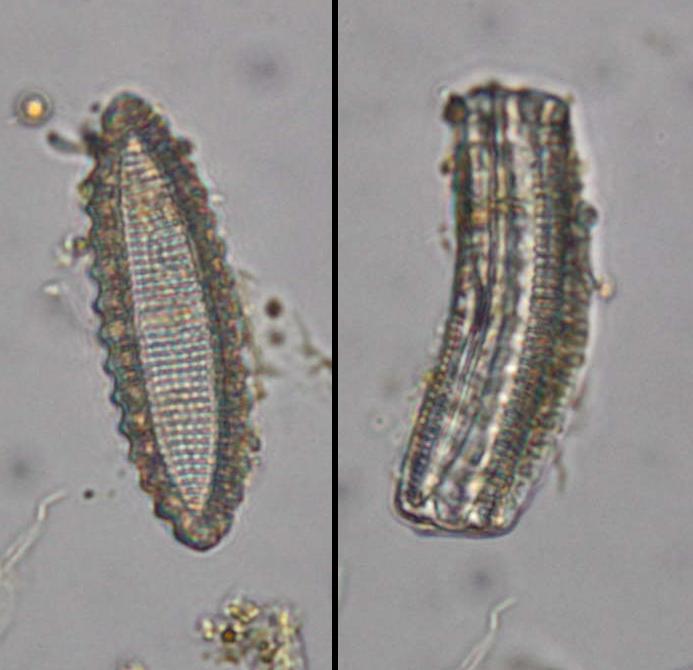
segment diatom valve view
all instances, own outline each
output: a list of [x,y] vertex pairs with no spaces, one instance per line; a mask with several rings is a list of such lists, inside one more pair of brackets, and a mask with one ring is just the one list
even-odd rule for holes
[[252,422],[251,335],[235,274],[225,260],[226,248],[216,231],[216,219],[209,206],[207,192],[188,157],[193,145],[172,135],[167,122],[145,99],[126,91],[113,98],[101,115],[101,132],[84,131],[87,150],[95,162],[79,189],[91,225],[79,248],[92,256],[90,275],[99,287],[94,309],[101,321],[98,336],[108,353],[104,367],[115,383],[112,398],[123,414],[119,427],[130,443],[129,457],[138,467],[141,487],[153,497],[155,513],[172,524],[176,538],[194,550],[213,548],[230,529],[235,511],[241,502],[259,441]]
[[568,101],[539,89],[511,88],[492,82],[447,98],[443,115],[452,132],[452,149],[442,168],[450,181],[456,240],[456,254],[449,310],[436,363],[425,379],[423,393],[396,482],[394,505],[398,514],[418,531],[486,537],[511,531],[558,452],[559,439],[586,360],[590,303],[596,284],[590,265],[590,240],[596,212],[582,197],[581,168],[575,146]]

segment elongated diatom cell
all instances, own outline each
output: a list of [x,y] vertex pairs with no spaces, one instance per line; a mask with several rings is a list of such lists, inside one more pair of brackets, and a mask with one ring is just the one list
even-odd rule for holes
[[101,116],[101,133],[86,136],[95,164],[80,188],[91,223],[85,243],[92,256],[91,275],[99,287],[94,307],[101,320],[98,336],[108,351],[105,368],[114,380],[113,400],[123,413],[119,428],[130,443],[130,459],[138,466],[141,487],[153,497],[155,513],[172,524],[176,538],[196,550],[212,548],[230,529],[235,508],[241,503],[254,452],[259,446],[251,416],[253,401],[249,366],[250,334],[235,276],[225,259],[225,245],[217,234],[215,217],[208,204],[208,195],[187,155],[192,151],[190,143],[172,135],[166,121],[145,100],[131,93],[121,93],[111,101]]
[[488,537],[509,531],[515,524],[545,472],[557,454],[558,442],[585,358],[588,335],[590,298],[595,284],[590,266],[590,234],[596,212],[581,198],[580,166],[574,143],[568,102],[541,90],[507,88],[494,82],[448,98],[443,114],[452,131],[452,151],[443,168],[450,180],[456,236],[456,255],[449,311],[437,360],[424,383],[423,393],[396,483],[395,509],[416,530]]

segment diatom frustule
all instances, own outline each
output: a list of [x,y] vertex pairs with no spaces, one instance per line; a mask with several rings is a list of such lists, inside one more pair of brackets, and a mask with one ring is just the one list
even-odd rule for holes
[[141,487],[153,497],[155,513],[172,524],[176,538],[193,549],[204,550],[215,546],[231,527],[234,512],[241,502],[258,442],[252,419],[253,397],[250,366],[251,337],[235,275],[225,259],[225,245],[216,232],[216,220],[208,202],[208,194],[188,156],[193,145],[171,134],[166,120],[143,98],[127,92],[115,96],[101,115],[101,132],[84,134],[94,166],[79,188],[91,224],[81,247],[92,254],[91,276],[99,286],[94,308],[101,320],[98,336],[108,353],[104,368],[114,380],[113,402],[123,411],[119,427],[130,443],[129,456],[139,470]]
[[583,200],[579,158],[575,148],[568,102],[542,90],[507,87],[492,81],[462,94],[449,94],[443,115],[452,132],[452,148],[443,170],[450,180],[456,239],[456,255],[449,311],[436,363],[425,379],[423,393],[396,483],[394,502],[397,513],[417,530],[473,536],[496,536],[512,529],[557,452],[558,442],[586,358],[590,301],[596,284],[590,266],[590,239],[596,211]]

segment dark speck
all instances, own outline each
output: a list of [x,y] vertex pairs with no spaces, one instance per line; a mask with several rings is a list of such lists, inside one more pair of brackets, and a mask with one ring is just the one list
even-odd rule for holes
[[277,318],[282,314],[283,310],[283,305],[279,299],[275,297],[271,297],[273,298],[268,299],[265,305],[265,313],[271,318]]
[[642,40],[645,45],[660,56],[668,59],[675,55],[677,50],[676,46],[670,36],[665,33],[652,30],[648,30],[643,35]]
[[488,572],[482,569],[478,569],[473,573],[472,578],[472,582],[475,588],[479,591],[486,591],[490,586],[492,582],[492,579]]
[[251,85],[259,89],[268,89],[280,81],[284,73],[280,61],[267,51],[263,49],[258,48],[256,49],[250,49],[240,56],[239,70],[244,79]]
[[21,458],[17,458],[11,465],[10,469],[12,476],[16,479],[21,481],[25,481],[31,477],[32,469],[27,461]]
[[481,17],[480,22],[482,31],[488,34],[492,34],[497,33],[499,28],[500,22],[496,14],[486,13]]
[[246,66],[248,75],[253,79],[258,80],[267,80],[275,78],[277,76],[279,69],[277,62],[270,55],[265,55],[249,59]]
[[598,61],[594,66],[594,73],[597,80],[604,83],[608,83],[613,77],[613,72],[611,67],[609,63],[604,61]]
[[269,333],[269,341],[272,346],[280,346],[284,344],[286,338],[283,332],[274,330]]

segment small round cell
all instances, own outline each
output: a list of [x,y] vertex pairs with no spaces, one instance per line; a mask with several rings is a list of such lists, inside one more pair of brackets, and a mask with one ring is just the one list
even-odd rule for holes
[[21,92],[17,97],[14,106],[14,116],[21,125],[32,127],[36,127],[44,125],[51,117],[53,113],[53,104],[51,99],[44,93],[34,90]]

